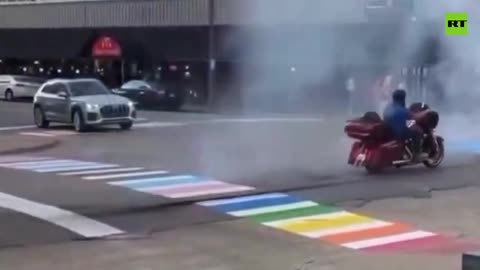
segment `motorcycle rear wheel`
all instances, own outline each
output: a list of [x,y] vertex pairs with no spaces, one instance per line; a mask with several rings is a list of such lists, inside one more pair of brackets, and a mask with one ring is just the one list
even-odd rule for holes
[[429,158],[422,163],[428,168],[437,168],[442,162],[444,158],[444,146],[443,141],[438,138],[436,138],[439,148],[438,154],[437,152],[434,157],[430,158]]
[[367,173],[372,174],[377,174],[381,172],[382,170],[383,169],[379,167],[366,165],[365,168],[367,172]]

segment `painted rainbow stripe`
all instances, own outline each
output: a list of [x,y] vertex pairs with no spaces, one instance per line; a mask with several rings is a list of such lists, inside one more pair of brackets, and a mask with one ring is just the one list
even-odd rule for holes
[[214,200],[200,202],[197,204],[237,217],[244,217],[263,225],[295,234],[356,250],[369,251],[387,251],[400,252],[459,253],[471,249],[476,249],[480,246],[469,243],[461,242],[453,238],[426,231],[418,230],[408,225],[399,223],[383,221],[314,202],[281,193],[271,193],[267,194],[238,197],[230,199]]
[[59,159],[47,157],[33,157],[12,155],[0,157],[0,167],[21,170],[32,171],[42,173],[52,173],[63,176],[80,176],[83,180],[96,181],[109,180],[108,185],[120,186],[142,192],[175,199],[196,198],[214,195],[219,195],[226,194],[231,195],[235,193],[243,194],[247,191],[254,190],[253,187],[240,185],[214,180],[204,177],[189,175],[175,175],[165,170],[149,170],[139,167],[123,167],[116,164],[112,164],[66,159]]
[[147,193],[177,199],[203,196],[219,194],[227,194],[252,190],[255,188],[251,187],[233,184],[232,184],[192,175],[168,175],[166,176],[159,176],[155,177],[129,180],[108,182],[111,185],[120,186]]

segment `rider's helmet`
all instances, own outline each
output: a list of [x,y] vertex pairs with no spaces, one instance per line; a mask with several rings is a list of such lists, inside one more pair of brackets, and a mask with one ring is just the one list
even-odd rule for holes
[[404,108],[406,105],[406,91],[402,89],[398,89],[394,91],[392,95],[392,100],[394,103],[402,105]]

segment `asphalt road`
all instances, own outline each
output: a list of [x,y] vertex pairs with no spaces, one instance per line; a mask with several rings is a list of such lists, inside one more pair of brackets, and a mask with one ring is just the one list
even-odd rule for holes
[[25,127],[19,130],[11,127],[31,125],[31,108],[29,103],[2,103],[0,105],[0,133],[17,135],[23,140],[31,136],[57,136],[64,142],[59,147],[43,152],[21,157],[0,157],[0,197],[4,195],[2,216],[4,221],[0,226],[0,247],[24,245],[119,235],[142,235],[189,225],[215,222],[235,218],[230,215],[211,210],[195,203],[210,199],[229,198],[242,195],[280,192],[323,203],[362,203],[387,197],[428,197],[432,190],[448,189],[478,184],[477,160],[473,153],[459,151],[450,153],[441,169],[432,171],[422,167],[394,170],[380,176],[369,176],[362,170],[350,168],[345,164],[350,142],[342,134],[343,119],[326,119],[318,115],[302,116],[269,115],[227,116],[186,112],[140,112],[141,121],[131,131],[123,132],[112,127],[77,135],[68,125],[45,130]]
[[0,127],[20,126],[27,125],[33,125],[32,110],[31,100],[25,100],[17,102],[11,103],[13,102],[6,102],[2,100],[0,103],[0,115],[3,115],[0,118]]

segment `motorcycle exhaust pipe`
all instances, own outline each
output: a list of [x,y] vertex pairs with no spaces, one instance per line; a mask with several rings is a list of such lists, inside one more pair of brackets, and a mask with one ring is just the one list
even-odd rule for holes
[[405,147],[405,150],[409,157],[408,159],[393,161],[392,164],[395,165],[403,165],[411,163],[413,160],[413,154],[408,147]]
[[407,164],[411,162],[411,160],[400,160],[396,161],[393,161],[392,164],[395,165],[403,165]]

